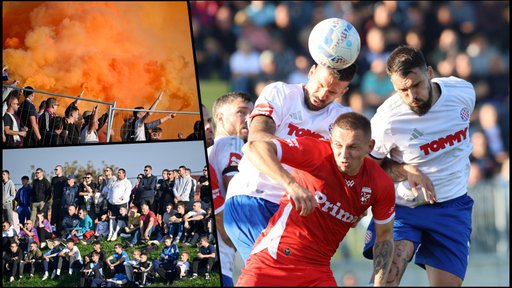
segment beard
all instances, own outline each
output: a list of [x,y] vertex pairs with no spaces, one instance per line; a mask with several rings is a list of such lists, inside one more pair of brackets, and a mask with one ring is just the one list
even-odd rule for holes
[[421,102],[418,106],[412,106],[408,105],[411,110],[419,116],[423,116],[424,115],[429,111],[432,106],[433,94],[432,84],[430,85],[429,86],[429,90],[428,94],[429,94],[428,98],[425,102]]

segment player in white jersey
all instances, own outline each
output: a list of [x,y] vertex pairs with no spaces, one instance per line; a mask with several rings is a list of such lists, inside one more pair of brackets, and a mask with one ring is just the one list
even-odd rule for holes
[[[308,75],[309,79],[306,84],[288,84],[281,82],[272,83],[265,87],[258,98],[253,112],[250,117],[249,140],[271,140],[278,137],[284,139],[308,136],[316,138],[328,138],[330,125],[341,114],[352,110],[334,101],[345,93],[356,71],[356,65],[354,64],[342,70],[333,70],[316,64],[311,67]],[[234,176],[228,188],[224,213],[224,223],[226,231],[240,253],[242,259],[246,261],[256,240],[267,225],[269,220],[279,207],[279,201],[285,193],[285,189],[274,181],[257,170],[248,160],[243,157],[239,166],[239,173]],[[314,198],[310,195],[291,195],[292,199],[306,203],[314,203]],[[306,197],[300,200],[295,196]],[[289,166],[285,167],[290,170]]]
[[[463,281],[468,263],[473,200],[467,195],[467,186],[470,168],[469,156],[472,150],[468,129],[470,116],[475,106],[475,92],[472,85],[466,81],[455,77],[441,78],[433,78],[433,67],[427,66],[422,52],[417,49],[403,46],[394,50],[387,61],[387,71],[394,87],[397,92],[381,105],[372,119],[372,137],[377,142],[370,156],[382,160],[382,165],[395,182],[396,194],[396,216],[394,228],[395,254],[388,280],[388,285],[398,285],[408,263],[416,253],[415,263],[427,270],[430,286],[460,286]],[[374,238],[371,221],[366,237],[365,256],[371,259],[371,248]]]
[[[238,164],[242,157],[242,153],[241,149],[247,139],[248,131],[246,120],[253,109],[254,105],[253,101],[249,95],[241,92],[230,92],[216,99],[213,105],[213,117],[215,125],[215,133],[214,144],[207,149],[209,164],[214,170],[217,180],[220,189],[221,197],[225,197],[226,193],[226,189],[231,179],[238,171]],[[233,286],[232,273],[234,263],[235,251],[233,244],[229,238],[225,233],[222,217],[223,211],[220,207],[215,207],[216,223],[218,234],[219,249],[221,253],[220,258],[222,270],[222,282],[224,287]]]

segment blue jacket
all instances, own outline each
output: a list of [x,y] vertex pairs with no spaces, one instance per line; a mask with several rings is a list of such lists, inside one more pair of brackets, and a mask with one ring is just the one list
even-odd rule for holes
[[168,247],[166,246],[163,247],[162,252],[160,256],[163,261],[164,259],[164,257],[166,256],[169,258],[165,261],[170,261],[172,262],[179,259],[179,249],[177,245],[176,244],[172,244],[172,245]]

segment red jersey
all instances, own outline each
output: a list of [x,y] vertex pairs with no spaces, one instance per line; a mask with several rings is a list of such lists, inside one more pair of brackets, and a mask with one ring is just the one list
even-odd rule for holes
[[157,224],[158,226],[158,221],[156,216],[153,211],[149,211],[146,216],[142,214],[140,217],[140,220],[145,230],[148,227],[150,219],[153,218],[153,226],[154,228]]
[[391,179],[377,163],[369,159],[365,159],[363,164],[356,176],[349,176],[339,172],[329,141],[306,137],[292,139],[279,139],[275,140],[281,162],[295,168],[292,173],[298,183],[313,193],[319,204],[309,216],[300,216],[293,204],[286,195],[281,198],[280,207],[276,214],[271,218],[267,227],[257,240],[248,261],[246,269],[254,268],[259,271],[257,262],[273,260],[278,267],[291,264],[299,267],[330,267],[330,260],[349,229],[370,206],[376,223],[383,224],[387,223],[394,218],[395,206],[395,198],[394,185]]

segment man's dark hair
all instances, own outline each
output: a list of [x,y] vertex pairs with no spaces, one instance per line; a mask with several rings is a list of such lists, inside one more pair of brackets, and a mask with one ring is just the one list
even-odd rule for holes
[[181,166],[180,164],[179,169],[183,169],[181,168],[185,169],[188,168],[186,166],[182,165]]
[[126,172],[124,168],[119,168],[118,171],[122,171],[124,175],[125,173],[126,175]]
[[396,74],[397,72],[400,77],[404,77],[408,75],[414,68],[427,68],[426,61],[424,56],[420,49],[415,48],[407,46],[400,46],[392,51],[387,61],[386,66],[386,71],[388,75]]
[[25,176],[22,176],[21,180],[25,180],[29,181],[29,177],[27,175],[23,175]]
[[4,170],[1,172],[8,174],[6,175],[10,175],[10,174],[9,170]]
[[152,166],[150,165],[145,165],[144,168],[148,168],[152,170]]
[[254,103],[254,101],[252,97],[248,94],[243,92],[236,91],[232,91],[225,94],[216,99],[212,107],[212,114],[215,115],[224,105],[229,104],[238,99],[242,99],[244,102],[249,103]]
[[357,71],[357,65],[354,63],[345,68],[336,70],[334,69],[329,69],[334,72],[333,73],[335,77],[338,81],[351,81],[355,75]]
[[[133,111],[133,116],[136,120],[137,118],[137,113],[141,111]],[[133,109],[144,109],[144,107],[142,106],[138,106]]]
[[65,111],[65,116],[66,118],[70,117],[71,114],[76,111],[79,111],[79,108],[76,106],[69,106]]
[[365,135],[369,138],[371,138],[371,124],[369,120],[363,115],[355,112],[349,112],[341,115],[336,119],[333,126],[346,130],[362,130]]
[[[27,98],[34,93],[33,91],[23,90],[23,94],[25,98]],[[34,88],[30,86],[25,86],[24,89],[29,89],[34,90]]]

